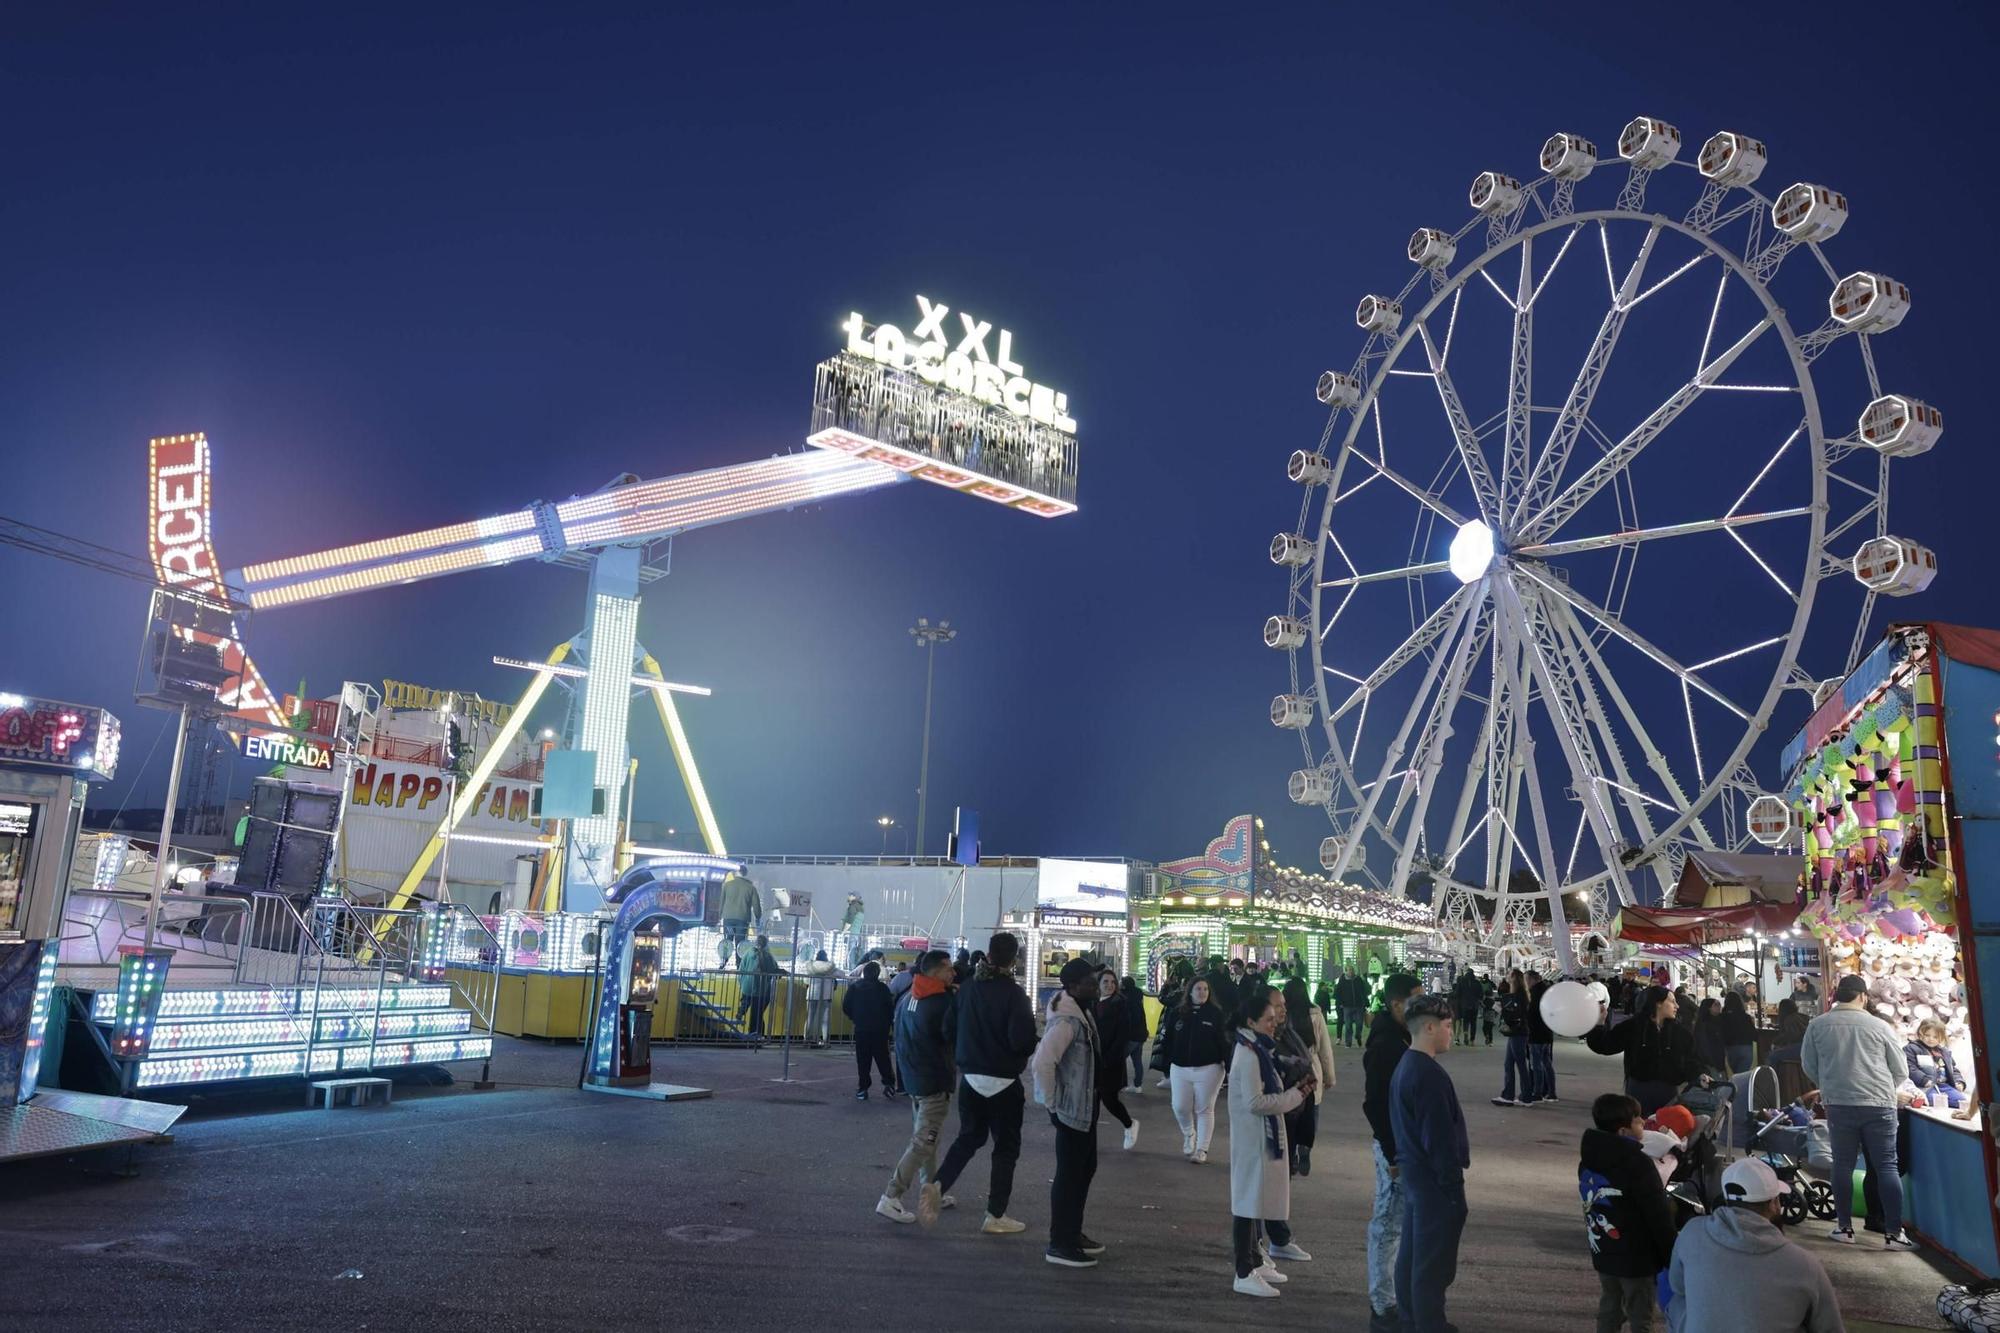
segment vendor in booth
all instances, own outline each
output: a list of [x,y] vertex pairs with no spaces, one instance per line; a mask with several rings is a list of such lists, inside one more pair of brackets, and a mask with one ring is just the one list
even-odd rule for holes
[[1963,1099],[1967,1084],[1946,1044],[1947,1034],[1946,1026],[1933,1018],[1919,1022],[1916,1039],[1905,1044],[1904,1051],[1911,1083],[1928,1098],[1934,1089],[1943,1089],[1947,1100],[1955,1109]]

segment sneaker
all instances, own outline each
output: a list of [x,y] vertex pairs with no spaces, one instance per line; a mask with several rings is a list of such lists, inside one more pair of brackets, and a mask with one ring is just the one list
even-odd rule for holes
[[919,1193],[915,1217],[926,1227],[934,1225],[939,1216],[941,1191],[939,1186],[934,1183],[923,1186]]
[[981,1226],[981,1231],[986,1234],[1002,1235],[1015,1234],[1025,1231],[1026,1227],[1025,1223],[1007,1216],[994,1216],[989,1214],[984,1219]]
[[1087,1255],[1094,1257],[1102,1255],[1106,1249],[1105,1245],[1085,1235],[1080,1235],[1078,1248]]
[[1387,1310],[1380,1312],[1371,1311],[1369,1327],[1369,1333],[1400,1333],[1401,1321],[1399,1309],[1393,1306]]
[[1124,1090],[1127,1093],[1134,1096],[1143,1095],[1144,1091],[1144,1084],[1136,1084]]
[[1097,1266],[1098,1260],[1075,1248],[1063,1246],[1050,1245],[1045,1252],[1045,1260],[1052,1264],[1075,1268],[1085,1268]]
[[956,1205],[955,1197],[947,1193],[942,1193],[939,1200],[939,1206],[941,1210],[948,1210],[954,1208]]
[[1170,1087],[1170,1081],[1166,1078],[1161,1078],[1156,1081],[1155,1087],[1163,1089]]
[[1851,1227],[1837,1227],[1828,1232],[1828,1238],[1838,1243],[1855,1244],[1855,1234]]
[[1885,1237],[1885,1249],[1892,1250],[1915,1250],[1919,1248],[1919,1243],[1909,1236],[1906,1231],[1900,1230]]
[[1122,1145],[1124,1150],[1129,1151],[1135,1147],[1138,1138],[1139,1124],[1135,1119],[1131,1125],[1124,1129]]
[[866,1088],[857,1090],[855,1097],[856,1100],[866,1101],[869,1097],[869,1092]]
[[875,1213],[899,1224],[909,1224],[918,1221],[917,1215],[906,1209],[900,1200],[884,1196],[876,1204]]
[[1289,1280],[1288,1276],[1267,1260],[1263,1266],[1255,1270],[1255,1274],[1271,1285],[1281,1285]]
[[1491,1099],[1491,1104],[1502,1107],[1519,1106],[1525,1104],[1514,1098],[1502,1096],[1497,1096]]
[[1295,1243],[1288,1243],[1281,1245],[1273,1245],[1269,1251],[1270,1258],[1283,1259],[1296,1262],[1310,1261],[1313,1256]]
[[1194,1146],[1195,1142],[1193,1134],[1184,1134],[1182,1151],[1184,1158],[1191,1158],[1195,1150]]
[[1296,1150],[1296,1173],[1302,1177],[1309,1177],[1311,1168],[1311,1148],[1301,1144]]
[[1208,1160],[1208,1154],[1206,1150],[1198,1149],[1193,1152],[1191,1159],[1195,1164],[1205,1164]]
[[1259,1298],[1275,1298],[1281,1294],[1274,1286],[1264,1280],[1260,1271],[1253,1271],[1250,1275],[1236,1278],[1233,1283],[1233,1289],[1236,1293]]

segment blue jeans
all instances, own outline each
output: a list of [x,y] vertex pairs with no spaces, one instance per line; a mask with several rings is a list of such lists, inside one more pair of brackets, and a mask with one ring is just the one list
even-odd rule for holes
[[1530,1065],[1532,1074],[1530,1100],[1541,1100],[1555,1097],[1555,1073],[1553,1063],[1553,1043],[1531,1042],[1529,1046]]
[[1731,1075],[1739,1075],[1750,1071],[1755,1065],[1755,1046],[1751,1044],[1725,1046],[1725,1055]]
[[1445,1319],[1445,1293],[1455,1278],[1459,1244],[1467,1216],[1466,1200],[1461,1186],[1459,1190],[1410,1188],[1405,1191],[1408,1233],[1397,1257],[1395,1283],[1402,1328],[1407,1333],[1443,1333],[1449,1326]]
[[1132,1072],[1130,1086],[1137,1088],[1143,1086],[1145,1069],[1144,1052],[1147,1044],[1146,1039],[1142,1038],[1127,1042],[1127,1054]]
[[1832,1180],[1838,1223],[1841,1228],[1852,1228],[1852,1175],[1858,1153],[1864,1157],[1880,1198],[1886,1231],[1892,1236],[1903,1227],[1903,1194],[1897,1154],[1897,1111],[1891,1107],[1840,1105],[1825,1106],[1831,1143]]
[[1366,1028],[1366,1011],[1364,1007],[1351,1006],[1341,1011],[1340,1038],[1344,1044],[1350,1045],[1359,1044],[1364,1040]]
[[1370,1304],[1374,1313],[1385,1313],[1397,1304],[1395,1279],[1400,1239],[1404,1224],[1404,1193],[1400,1180],[1390,1178],[1389,1166],[1379,1142],[1371,1141],[1375,1171],[1373,1206],[1367,1230],[1367,1266]]
[[1525,1033],[1517,1033],[1506,1037],[1504,1080],[1501,1097],[1506,1100],[1515,1100],[1517,1086],[1520,1090],[1522,1101],[1531,1098],[1534,1085],[1534,1077],[1530,1068],[1527,1037]]

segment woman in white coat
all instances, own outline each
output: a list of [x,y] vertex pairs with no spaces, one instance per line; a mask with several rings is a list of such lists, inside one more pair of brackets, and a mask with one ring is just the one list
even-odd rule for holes
[[[1260,983],[1247,989],[1240,1008],[1229,1078],[1230,1167],[1236,1292],[1257,1297],[1275,1297],[1285,1277],[1272,1261],[1277,1257],[1301,1262],[1312,1257],[1295,1243],[1289,1226],[1289,1169],[1284,1117],[1314,1095],[1316,1084],[1310,1073],[1293,1088],[1284,1090],[1275,1059],[1275,1035],[1285,1020],[1284,1000],[1278,990]],[[1260,1233],[1268,1235],[1270,1246],[1268,1257],[1259,1244]]]

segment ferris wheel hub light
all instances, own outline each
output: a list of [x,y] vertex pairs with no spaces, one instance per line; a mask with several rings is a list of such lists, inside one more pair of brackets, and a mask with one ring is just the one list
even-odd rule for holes
[[1450,571],[1463,583],[1475,582],[1486,574],[1494,559],[1495,545],[1491,529],[1481,520],[1470,520],[1459,528],[1450,545],[1448,559]]

